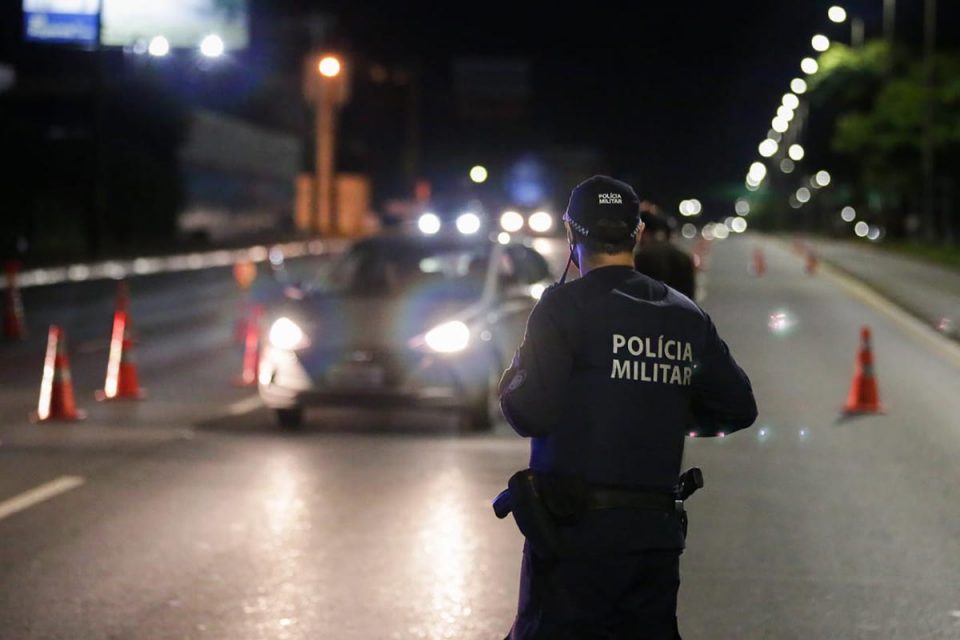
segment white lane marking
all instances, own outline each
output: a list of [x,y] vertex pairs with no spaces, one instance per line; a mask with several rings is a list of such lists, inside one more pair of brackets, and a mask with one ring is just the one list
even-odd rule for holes
[[36,487],[0,503],[0,521],[16,513],[76,488],[85,483],[85,478],[77,476],[63,476]]
[[[909,313],[859,280],[840,271],[831,265],[821,261],[818,270],[853,296],[892,320],[905,331],[924,343],[933,353],[942,357],[960,369],[960,345],[941,334],[924,322]],[[782,240],[776,240],[777,244],[786,249]]]
[[259,396],[252,396],[233,403],[227,407],[227,413],[232,416],[240,416],[254,411],[262,406],[262,402]]

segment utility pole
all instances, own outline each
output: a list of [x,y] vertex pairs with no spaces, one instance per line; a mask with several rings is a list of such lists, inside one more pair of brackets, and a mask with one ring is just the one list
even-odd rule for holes
[[[937,9],[936,0],[925,0],[924,13],[924,54],[923,61],[925,108],[924,127],[922,145],[922,166],[923,180],[922,213],[924,225],[924,234],[927,240],[933,241],[936,237],[935,188],[935,166],[933,131],[935,102],[934,98],[935,84],[934,80],[935,68],[934,56],[936,32],[936,17]],[[942,222],[943,241],[949,242],[953,239],[947,236],[952,232],[946,216]],[[944,216],[949,215],[944,211]]]
[[851,44],[853,47],[858,49],[862,47],[864,43],[865,33],[865,28],[863,19],[859,17],[853,17],[851,21]]
[[883,9],[883,34],[889,45],[892,47],[895,36],[895,26],[896,0],[884,0]]
[[407,140],[405,156],[405,163],[407,172],[408,186],[415,193],[417,181],[419,177],[420,135],[420,92],[421,74],[418,66],[411,64],[407,76]]
[[91,198],[85,221],[85,244],[88,258],[95,259],[101,256],[103,248],[103,231],[106,205],[105,160],[108,152],[105,139],[106,133],[105,119],[106,101],[106,50],[101,41],[102,25],[102,15],[97,12],[97,35],[93,53],[93,90],[92,171]]

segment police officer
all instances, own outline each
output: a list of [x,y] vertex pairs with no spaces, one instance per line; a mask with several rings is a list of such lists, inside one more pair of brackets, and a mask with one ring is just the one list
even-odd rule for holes
[[644,232],[634,248],[634,266],[637,271],[666,284],[695,301],[695,270],[692,257],[673,243],[671,238],[673,230],[669,219],[649,207],[641,216],[644,223]]
[[[544,493],[551,513],[565,512],[555,520],[558,548],[547,549],[528,534],[523,553],[518,614],[509,636],[515,640],[581,638],[679,638],[676,615],[680,552],[684,549],[685,515],[674,500],[686,432],[710,436],[746,428],[756,420],[757,410],[749,379],[736,363],[706,312],[662,283],[634,271],[632,250],[642,230],[637,195],[629,185],[605,176],[595,176],[573,189],[564,218],[572,258],[583,277],[548,289],[531,313],[522,343],[499,385],[503,413],[518,434],[531,438],[530,473],[541,482],[532,494]],[[546,490],[555,485],[581,487],[558,497]]]

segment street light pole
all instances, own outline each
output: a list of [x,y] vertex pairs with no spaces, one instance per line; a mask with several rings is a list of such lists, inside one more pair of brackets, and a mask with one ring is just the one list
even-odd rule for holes
[[338,232],[338,226],[334,217],[333,196],[335,142],[336,128],[333,122],[336,116],[331,91],[322,91],[315,112],[315,204],[312,228],[314,232],[324,235]]
[[883,34],[889,45],[892,47],[895,36],[895,24],[896,0],[884,0],[883,11]]
[[[925,110],[922,153],[923,192],[922,205],[925,237],[932,241],[936,234],[936,216],[934,208],[934,185],[935,163],[933,139],[934,115],[934,55],[936,31],[936,0],[925,0],[924,13],[924,56],[923,60],[925,99]],[[951,228],[945,218],[942,227],[945,242],[950,242]]]
[[315,143],[313,199],[310,220],[310,228],[313,233],[337,235],[341,232],[335,204],[335,183],[336,123],[338,107],[347,100],[348,89],[344,64],[339,56],[328,54],[309,58],[305,67],[304,90],[307,100],[313,104],[315,110],[314,125]]
[[851,45],[855,48],[861,48],[864,42],[865,28],[863,19],[859,17],[853,17],[851,20]]

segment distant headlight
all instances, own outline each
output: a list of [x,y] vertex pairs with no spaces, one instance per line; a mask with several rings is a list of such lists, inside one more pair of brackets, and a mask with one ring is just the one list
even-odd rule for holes
[[516,211],[510,210],[503,212],[500,218],[500,224],[502,229],[507,232],[514,233],[521,230],[524,224],[523,216]]
[[275,321],[271,327],[268,335],[270,344],[278,349],[287,350],[294,350],[306,346],[306,337],[302,329],[293,321],[286,317],[280,317]]
[[553,218],[550,214],[544,211],[538,211],[530,215],[527,223],[532,230],[539,233],[544,233],[550,230],[554,223]]
[[432,235],[438,233],[441,227],[441,221],[439,217],[432,213],[423,213],[418,220],[418,227],[420,231],[426,235]]
[[468,346],[470,339],[470,330],[463,322],[457,321],[452,321],[441,324],[427,332],[424,337],[425,342],[429,348],[438,353],[455,353],[463,350]]
[[460,214],[456,220],[456,227],[461,234],[470,235],[477,233],[481,226],[481,220],[479,216],[470,212]]

